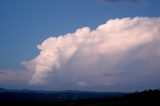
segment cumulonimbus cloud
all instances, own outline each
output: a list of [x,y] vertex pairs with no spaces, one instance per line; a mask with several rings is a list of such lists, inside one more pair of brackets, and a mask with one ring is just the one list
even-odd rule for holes
[[[113,79],[117,81],[119,77],[114,78],[115,75],[123,70],[124,74],[124,69],[130,72],[134,69],[126,68],[130,64],[139,65],[133,62],[138,59],[142,61],[143,60],[152,60],[149,54],[153,54],[158,57],[160,54],[159,44],[160,38],[160,17],[153,18],[145,17],[136,17],[134,18],[111,19],[104,24],[99,26],[94,30],[92,30],[88,27],[81,28],[77,29],[74,33],[68,33],[68,34],[56,37],[50,37],[44,40],[42,44],[38,45],[38,49],[40,50],[40,54],[32,60],[23,62],[23,63],[28,69],[33,71],[33,75],[31,81],[30,79],[30,84],[42,84],[46,83],[48,78],[54,72],[58,71],[62,74],[64,73],[68,73],[72,74],[68,79],[80,85],[88,85],[86,84],[92,85],[96,83],[100,85],[103,84],[112,84]],[[142,69],[146,71],[144,73],[152,73],[151,70]],[[134,70],[139,76],[140,72]],[[153,70],[154,65],[151,65]],[[151,64],[146,62],[145,62],[147,64]],[[156,65],[157,67],[160,65]],[[112,77],[111,79],[110,74]]]

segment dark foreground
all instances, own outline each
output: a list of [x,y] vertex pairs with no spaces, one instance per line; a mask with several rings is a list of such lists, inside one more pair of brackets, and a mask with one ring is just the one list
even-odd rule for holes
[[41,92],[25,91],[17,92],[19,91],[0,92],[0,106],[7,106],[5,105],[14,106],[12,105],[21,106],[65,106],[120,106],[118,105],[125,106],[135,106],[139,105],[156,106],[160,106],[160,90],[146,90],[141,92],[127,93],[108,93],[88,92],[73,91],[57,92]]

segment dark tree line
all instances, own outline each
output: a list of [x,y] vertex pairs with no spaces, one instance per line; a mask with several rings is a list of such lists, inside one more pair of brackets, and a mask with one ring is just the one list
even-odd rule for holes
[[[120,105],[125,106],[129,106],[134,105],[132,106],[141,105],[148,105],[152,106],[157,105],[155,106],[160,106],[160,90],[156,89],[158,90],[147,90],[139,92],[127,93],[123,95],[119,96],[107,97],[104,96],[103,98],[91,98],[93,97],[85,98],[80,98],[75,100],[73,99],[66,99],[67,97],[66,95],[66,98],[56,99],[54,98],[59,95],[57,94],[58,95],[51,94],[30,92],[28,93],[12,92],[1,92],[0,95],[0,106],[4,106],[8,105],[13,106],[11,105],[22,106],[27,106],[31,105],[38,106],[118,106]],[[68,95],[72,95],[72,92],[71,94]],[[83,95],[86,96],[88,95]]]

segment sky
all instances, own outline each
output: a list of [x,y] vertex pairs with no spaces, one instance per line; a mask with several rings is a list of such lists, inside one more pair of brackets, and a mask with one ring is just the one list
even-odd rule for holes
[[160,48],[159,50],[160,42],[160,1],[158,0],[13,0],[0,0],[0,78],[0,87],[12,89],[27,89],[56,90],[81,90],[104,91],[130,91],[160,88]]

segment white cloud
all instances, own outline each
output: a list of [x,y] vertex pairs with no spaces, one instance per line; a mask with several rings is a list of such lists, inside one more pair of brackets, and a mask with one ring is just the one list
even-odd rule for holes
[[89,86],[89,84],[87,82],[81,81],[76,83],[80,86]]
[[[112,19],[106,23],[97,27],[94,31],[87,27],[77,29],[74,33],[69,33],[65,35],[57,37],[52,37],[48,38],[40,45],[38,45],[38,49],[40,50],[40,54],[32,60],[23,62],[26,67],[34,72],[31,81],[30,79],[30,84],[45,84],[48,80],[49,77],[54,77],[51,75],[56,74],[56,78],[57,76],[59,80],[69,81],[68,82],[72,79],[76,79],[74,83],[81,85],[94,85],[98,84],[111,85],[121,81],[127,82],[127,79],[130,79],[132,75],[137,75],[141,76],[134,80],[141,80],[140,77],[144,76],[147,78],[151,76],[143,73],[152,73],[152,72],[160,74],[159,70],[153,68],[160,68],[158,64],[160,63],[160,55],[160,47],[159,49],[160,43],[160,17],[155,18],[141,17],[136,17],[132,18]],[[158,63],[151,62],[155,58]],[[149,66],[141,66],[146,64]],[[152,67],[152,70],[147,67]],[[125,78],[120,77],[124,76]],[[136,63],[140,62],[140,64]],[[129,68],[133,67],[133,69]]]

